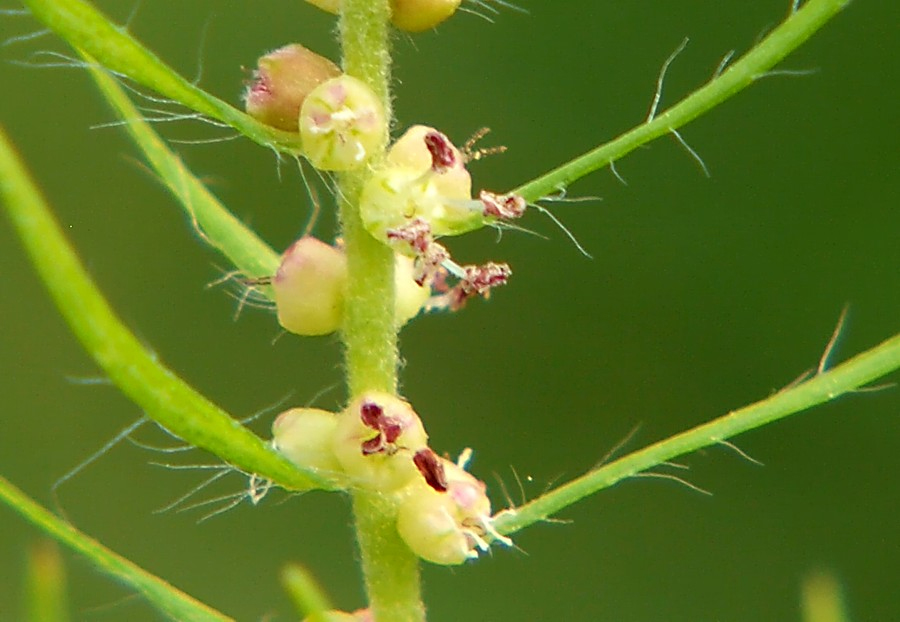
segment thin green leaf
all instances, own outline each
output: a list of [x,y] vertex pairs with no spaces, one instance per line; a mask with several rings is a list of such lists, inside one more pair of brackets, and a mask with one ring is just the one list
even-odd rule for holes
[[767,74],[773,67],[804,42],[848,4],[850,0],[809,0],[740,59],[716,77],[671,108],[609,142],[594,149],[547,173],[518,187],[515,192],[531,202],[564,190],[573,182],[600,168],[611,164],[637,148],[657,138],[669,134],[710,110]]
[[289,489],[334,488],[326,479],[311,471],[301,469],[288,461],[213,403],[193,389],[157,360],[120,321],[89,277],[14,151],[4,132],[0,128],[0,193],[7,211],[32,261],[64,317],[85,348],[119,388],[144,410],[148,416],[185,441],[207,450],[247,473],[255,473]]
[[849,393],[900,368],[900,333],[879,345],[830,370],[819,373],[810,379],[791,388],[785,389],[768,398],[657,443],[592,471],[512,511],[499,514],[493,526],[502,534],[511,534],[529,525],[543,520],[582,499],[617,482],[685,454],[716,444],[742,433],[778,420]]
[[179,201],[207,242],[222,252],[247,277],[273,276],[280,262],[280,257],[250,229],[233,216],[190,171],[143,118],[116,80],[105,70],[97,65],[91,57],[85,54],[91,76],[106,99],[116,113],[125,123],[125,128],[166,186]]
[[114,24],[91,4],[82,0],[22,0],[34,15],[76,49],[85,51],[110,70],[153,90],[167,98],[228,125],[258,143],[276,150],[297,153],[301,151],[299,135],[275,129],[260,123],[245,113],[199,88],[180,75],[132,37],[124,28]]
[[104,572],[122,581],[140,593],[152,604],[172,619],[181,622],[227,621],[232,619],[214,610],[153,575],[89,537],[38,504],[4,478],[0,476],[0,499],[30,522],[60,542],[92,561]]

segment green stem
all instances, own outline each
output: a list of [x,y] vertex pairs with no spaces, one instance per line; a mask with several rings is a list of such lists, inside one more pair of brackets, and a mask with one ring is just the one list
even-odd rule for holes
[[727,439],[854,391],[867,384],[900,368],[900,333],[873,348],[828,371],[820,373],[800,384],[702,425],[669,438],[592,471],[512,511],[498,515],[494,525],[501,534],[510,534],[536,522],[540,522],[564,508],[596,492],[629,477],[682,455],[722,442]]
[[89,537],[38,504],[4,478],[0,476],[0,499],[26,519],[61,543],[89,559],[103,572],[132,587],[152,604],[171,618],[180,622],[225,622],[233,619],[196,600],[159,578],[153,575]]
[[[394,257],[389,248],[376,240],[364,229],[358,211],[358,196],[371,170],[367,167],[360,171],[343,174],[339,179],[342,234],[348,259],[349,277],[343,334],[348,389],[351,397],[368,390],[396,391],[398,359],[396,326],[394,308]],[[356,491],[353,496],[354,519],[370,608],[377,622],[415,622],[426,619],[422,602],[418,560],[401,540],[396,530],[396,505],[379,494]],[[344,71],[369,85],[381,99],[386,109],[384,132],[386,146],[390,117],[390,66],[389,29],[390,9],[388,0],[343,0],[340,26]],[[373,159],[376,165],[383,156],[383,147]]]
[[0,127],[0,198],[35,267],[63,316],[84,347],[118,387],[145,411],[146,415],[183,440],[207,450],[248,473],[256,473],[290,489],[335,488],[334,484],[311,470],[295,466],[217,406],[193,389],[159,361],[124,325],[115,314],[84,268],[5,135]]
[[792,14],[778,27],[739,60],[704,86],[664,112],[609,142],[580,156],[540,177],[521,185],[515,192],[532,202],[565,189],[574,181],[621,158],[641,146],[659,137],[673,132],[721,103],[762,77],[791,52],[802,44],[829,20],[848,4],[850,0],[809,0],[802,8]]
[[91,4],[82,0],[22,0],[32,14],[74,47],[89,54],[118,75],[132,80],[153,90],[174,101],[229,125],[252,140],[277,150],[297,154],[300,150],[300,142],[297,134],[277,130],[263,124],[218,98],[207,93],[181,76],[130,35],[125,28],[114,24]]

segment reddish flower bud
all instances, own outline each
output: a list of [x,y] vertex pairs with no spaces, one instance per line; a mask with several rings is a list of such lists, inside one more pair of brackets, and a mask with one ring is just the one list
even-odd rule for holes
[[386,493],[397,491],[421,476],[413,461],[415,452],[427,446],[427,435],[419,417],[408,403],[395,396],[380,392],[368,392],[355,399],[339,417],[338,427],[334,441],[334,453],[353,484]]
[[302,103],[310,92],[323,82],[340,75],[341,71],[334,63],[299,44],[290,44],[269,53],[259,59],[253,77],[244,94],[245,110],[252,116],[261,122],[279,129],[294,132],[298,131],[298,118]]
[[467,560],[477,558],[480,552],[487,550],[491,541],[499,541],[509,546],[512,542],[493,529],[490,502],[486,494],[485,484],[449,460],[435,456],[431,450],[422,450],[415,455],[423,479],[412,482],[404,492],[398,514],[397,529],[402,538],[414,553],[426,560],[437,564],[448,565],[461,564]]

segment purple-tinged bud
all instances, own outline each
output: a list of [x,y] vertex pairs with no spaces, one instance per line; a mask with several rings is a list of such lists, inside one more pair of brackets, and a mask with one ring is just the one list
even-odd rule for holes
[[484,220],[482,204],[471,201],[471,178],[464,164],[465,160],[460,152],[443,134],[432,128],[420,125],[412,127],[390,147],[383,166],[376,171],[363,188],[360,200],[360,214],[367,230],[379,240],[386,241],[387,230],[401,228],[418,217],[427,222],[435,235],[455,235],[483,226]]
[[302,103],[313,89],[326,80],[339,76],[342,72],[334,63],[299,44],[290,44],[269,53],[259,59],[251,81],[244,94],[245,110],[252,116],[263,123],[287,131],[298,132],[298,118]]
[[381,102],[373,91],[362,81],[345,74],[321,84],[308,95],[300,110],[299,127],[305,155],[313,165],[320,170],[341,171],[360,168],[385,142],[385,113]]
[[437,455],[429,448],[425,448],[416,452],[413,458],[414,463],[428,485],[437,492],[445,492],[449,489],[444,468]]
[[483,216],[506,220],[516,219],[522,216],[526,210],[527,204],[523,197],[513,193],[502,195],[483,190],[479,194],[479,199],[484,207]]
[[424,143],[432,158],[432,170],[439,174],[444,173],[454,167],[458,160],[457,155],[458,151],[444,133],[433,130],[426,133],[424,137]]
[[279,322],[284,329],[295,334],[310,336],[329,334],[339,329],[343,319],[343,307],[347,277],[347,262],[343,251],[307,235],[294,243],[283,255],[282,262],[272,282]]
[[458,277],[459,281],[451,287],[434,288],[445,291],[441,295],[433,297],[428,304],[428,309],[447,309],[454,311],[463,308],[468,300],[476,296],[480,296],[486,299],[490,297],[491,289],[506,284],[512,273],[508,265],[503,263],[488,262],[482,265],[457,266],[454,275]]
[[391,0],[392,14],[392,22],[397,28],[409,32],[421,32],[435,27],[453,15],[459,7],[461,0]]
[[415,452],[427,446],[427,435],[418,416],[408,403],[395,396],[380,392],[368,392],[355,399],[338,418],[338,427],[334,441],[334,452],[344,471],[351,479],[352,484],[386,493],[398,490],[421,476],[413,461]]
[[[413,552],[425,560],[444,565],[455,565],[478,557],[479,552],[486,551],[493,539],[508,545],[512,542],[495,531],[492,522],[490,502],[486,494],[485,484],[467,472],[460,466],[444,458],[434,456],[439,466],[431,464],[431,458],[420,459],[416,464],[423,463],[425,468],[419,468],[422,478],[410,484],[404,492],[398,513],[397,529],[402,538]],[[419,452],[417,456],[425,456],[424,452]]]

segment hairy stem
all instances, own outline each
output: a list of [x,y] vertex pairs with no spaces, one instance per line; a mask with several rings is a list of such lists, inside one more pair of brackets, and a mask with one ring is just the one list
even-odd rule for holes
[[[396,392],[398,362],[396,325],[394,311],[394,257],[390,250],[367,233],[362,224],[358,211],[358,198],[370,168],[340,175],[339,184],[341,226],[348,260],[349,276],[343,335],[348,390],[351,396],[370,390]],[[418,560],[401,540],[396,530],[395,505],[376,493],[356,491],[353,500],[355,523],[370,607],[378,622],[411,622],[424,620],[424,607],[422,603]],[[387,0],[343,0],[340,26],[344,71],[369,85],[381,99],[386,109],[384,135],[386,145],[390,115],[390,69],[389,28],[390,8]],[[384,146],[374,158],[376,164],[383,155]]]
[[248,473],[256,473],[290,489],[335,488],[334,484],[312,471],[294,465],[217,406],[194,390],[163,364],[129,331],[115,314],[86,271],[0,127],[0,199],[36,269],[64,318],[83,346],[116,385],[152,419],[183,440],[207,450]]
[[534,500],[515,510],[498,515],[495,526],[501,534],[511,534],[531,524],[542,521],[564,508],[598,491],[611,486],[620,481],[672,459],[712,445],[720,444],[727,439],[855,391],[867,384],[900,368],[900,333],[875,347],[858,355],[830,370],[819,373],[807,381],[779,392],[768,398],[734,411],[724,416],[671,437],[587,473]]
[[657,138],[669,134],[710,110],[767,74],[776,64],[801,45],[829,20],[848,4],[850,0],[809,0],[751,50],[726,70],[715,76],[707,84],[661,114],[649,118],[641,125],[545,174],[518,187],[515,191],[529,201],[535,201],[563,190],[572,182],[619,159],[641,146]]

